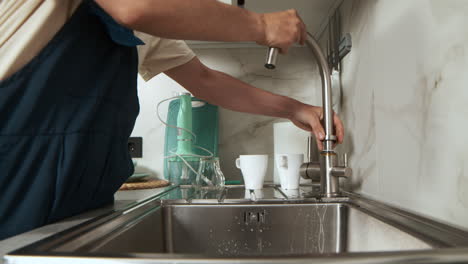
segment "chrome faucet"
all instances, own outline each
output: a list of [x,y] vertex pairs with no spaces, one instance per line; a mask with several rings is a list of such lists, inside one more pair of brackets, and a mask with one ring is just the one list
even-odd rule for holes
[[[325,132],[325,137],[323,141],[323,149],[320,154],[319,162],[313,162],[311,159],[311,152],[313,145],[313,141],[310,136],[308,140],[308,162],[301,165],[301,177],[314,180],[320,179],[321,191],[320,195],[326,197],[333,197],[340,196],[339,181],[339,177],[350,177],[352,174],[352,169],[348,167],[346,153],[343,158],[343,166],[337,166],[337,155],[334,150],[334,146],[337,138],[334,132],[331,86],[331,78],[330,71],[327,60],[322,51],[318,43],[310,33],[307,34],[306,44],[312,51],[318,63],[322,84],[323,125]],[[278,52],[278,48],[269,47],[265,67],[269,69],[275,69]]]

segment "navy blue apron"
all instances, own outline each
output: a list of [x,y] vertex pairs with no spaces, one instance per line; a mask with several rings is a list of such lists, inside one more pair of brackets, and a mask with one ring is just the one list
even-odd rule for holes
[[135,44],[140,44],[131,31],[118,25],[93,2],[85,0],[71,18],[40,53],[28,64],[9,78],[0,82],[0,240],[5,238],[87,210],[102,206],[113,201],[113,194],[134,170],[127,148],[127,141],[133,128],[139,109],[136,86],[138,58]]

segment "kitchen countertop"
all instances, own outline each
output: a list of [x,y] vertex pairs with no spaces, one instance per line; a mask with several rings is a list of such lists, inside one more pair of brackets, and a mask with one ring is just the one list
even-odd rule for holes
[[108,206],[86,212],[82,214],[71,217],[55,223],[44,226],[22,234],[0,241],[0,264],[4,264],[3,256],[12,251],[20,248],[67,229],[102,215],[124,208],[130,204],[159,194],[168,189],[166,188],[158,188],[154,189],[120,191],[115,194],[115,200],[113,204]]

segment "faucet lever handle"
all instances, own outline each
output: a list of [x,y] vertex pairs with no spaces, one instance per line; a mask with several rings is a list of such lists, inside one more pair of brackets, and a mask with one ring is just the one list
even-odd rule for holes
[[333,176],[340,177],[348,177],[352,176],[352,169],[348,167],[348,160],[347,153],[344,153],[342,157],[343,161],[343,166],[336,166],[332,168],[332,172]]

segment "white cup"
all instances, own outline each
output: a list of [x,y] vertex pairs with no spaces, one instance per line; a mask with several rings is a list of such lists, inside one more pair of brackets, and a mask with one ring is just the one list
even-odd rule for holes
[[277,154],[275,157],[275,161],[278,171],[279,176],[280,178],[281,188],[285,190],[295,190],[299,188],[300,174],[300,168],[304,160],[304,154]]
[[263,184],[267,169],[268,163],[268,155],[240,155],[240,157],[236,159],[236,167],[241,169],[246,189],[258,190],[263,188]]

